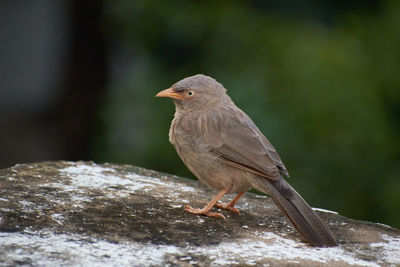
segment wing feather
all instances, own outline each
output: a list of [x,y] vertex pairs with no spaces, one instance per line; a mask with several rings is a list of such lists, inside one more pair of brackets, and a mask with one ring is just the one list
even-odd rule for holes
[[275,149],[267,139],[260,131],[249,117],[242,111],[238,108],[233,109],[224,107],[226,108],[217,108],[212,111],[214,114],[205,114],[201,118],[197,118],[207,125],[203,127],[205,135],[205,140],[212,150],[224,159],[226,163],[233,166],[259,175],[274,180],[278,180],[281,173],[288,176],[287,170]]

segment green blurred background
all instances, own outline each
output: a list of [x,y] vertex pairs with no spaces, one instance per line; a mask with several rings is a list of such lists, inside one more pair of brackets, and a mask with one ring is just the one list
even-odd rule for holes
[[249,115],[277,149],[291,174],[289,181],[311,205],[336,211],[348,217],[384,223],[400,228],[400,2],[395,0],[379,1],[277,1],[148,1],[142,0],[94,1],[29,1],[24,6],[8,0],[0,4],[2,21],[0,31],[0,77],[2,81],[0,133],[1,167],[23,162],[61,159],[124,163],[132,164],[188,177],[193,177],[180,160],[168,139],[168,130],[175,110],[170,100],[153,98],[157,92],[185,77],[199,73],[210,75],[224,84],[235,103]]

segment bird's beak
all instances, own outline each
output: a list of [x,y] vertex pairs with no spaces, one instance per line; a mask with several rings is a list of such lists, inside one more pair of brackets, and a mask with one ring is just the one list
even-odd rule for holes
[[175,99],[181,100],[183,99],[182,95],[176,92],[171,88],[164,90],[160,92],[155,96],[158,97],[169,97]]

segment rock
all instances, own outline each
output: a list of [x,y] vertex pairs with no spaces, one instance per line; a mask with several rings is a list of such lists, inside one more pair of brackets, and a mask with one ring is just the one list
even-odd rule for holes
[[[168,266],[210,266],[236,265],[245,266],[275,266],[288,265],[319,266],[325,264],[332,266],[389,266],[400,265],[400,231],[384,225],[349,219],[330,211],[316,210],[334,232],[340,245],[332,248],[313,248],[302,242],[297,233],[268,197],[247,193],[238,204],[241,214],[237,215],[222,211],[228,221],[183,213],[184,206],[188,204],[195,207],[203,207],[216,192],[209,190],[195,181],[127,165],[105,164],[99,165],[87,162],[65,162],[61,161],[18,165],[0,171],[0,266],[19,265],[48,266],[66,265],[109,266]],[[228,196],[223,200],[227,201],[233,196]]]

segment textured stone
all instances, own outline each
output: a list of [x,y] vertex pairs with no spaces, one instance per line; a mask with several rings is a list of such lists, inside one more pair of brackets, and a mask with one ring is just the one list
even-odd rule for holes
[[[247,193],[238,204],[241,214],[237,215],[222,210],[228,221],[183,213],[184,206],[189,204],[195,207],[203,207],[215,193],[195,181],[127,165],[106,164],[98,165],[88,162],[67,162],[59,161],[17,165],[8,169],[0,170],[0,265],[41,265],[134,266],[165,265],[184,266],[262,265],[269,266],[318,266],[326,264],[330,266],[400,266],[400,231],[384,225],[349,219],[329,211],[317,210],[318,214],[326,221],[335,234],[340,245],[333,248],[313,248],[302,242],[297,233],[268,197]],[[223,200],[227,201],[233,196],[226,196]]]

